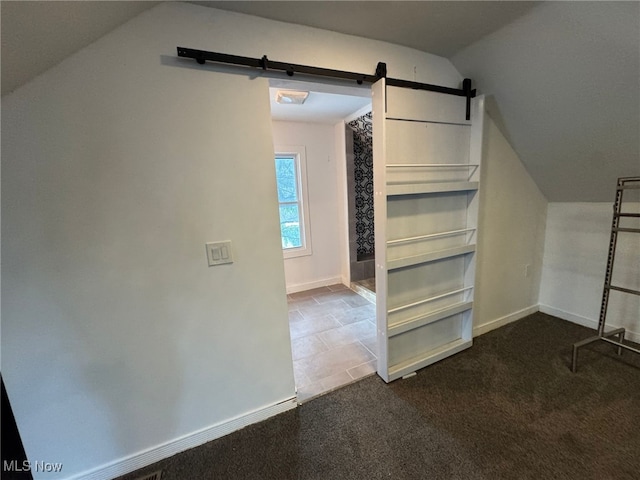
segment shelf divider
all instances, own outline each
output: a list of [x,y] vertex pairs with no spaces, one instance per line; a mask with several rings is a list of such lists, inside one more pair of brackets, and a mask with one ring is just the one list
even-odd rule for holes
[[407,374],[423,368],[449,356],[459,352],[471,346],[473,341],[460,338],[435,349],[429,351],[398,364],[389,366],[389,381],[395,380]]
[[392,240],[387,241],[387,246],[393,246],[406,243],[411,243],[420,241],[446,237],[464,234],[472,232],[476,230],[475,228],[465,228],[467,229],[462,229],[442,232],[411,237],[403,238]]
[[440,193],[464,191],[472,191],[478,189],[478,182],[435,182],[431,183],[409,184],[388,184],[386,188],[387,196],[414,195],[419,194]]
[[473,301],[467,301],[465,302],[461,302],[425,315],[420,315],[395,324],[389,325],[388,332],[388,336],[392,337],[406,332],[444,319],[471,309],[473,306]]
[[475,252],[475,244],[470,244],[438,251],[430,252],[412,256],[391,260],[387,260],[387,270],[394,270],[405,267],[427,263],[443,259],[450,258]]
[[461,293],[471,290],[475,287],[470,286],[451,291],[425,299],[396,307],[389,309],[387,313],[390,314],[394,313],[427,303]]
[[426,168],[453,167],[454,168],[460,167],[461,168],[474,167],[474,168],[480,165],[476,163],[472,164],[466,163],[453,164],[449,163],[432,163],[428,164],[386,164],[386,168],[409,168],[413,167]]

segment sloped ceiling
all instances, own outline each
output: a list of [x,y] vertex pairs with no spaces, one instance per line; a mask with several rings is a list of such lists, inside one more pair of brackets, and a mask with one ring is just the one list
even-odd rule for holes
[[511,22],[541,2],[523,1],[511,2],[497,1],[324,1],[191,1],[190,3],[292,23],[393,43],[413,48],[447,58],[486,35]]
[[[472,2],[449,1],[443,2],[331,1],[194,1],[189,3],[259,16],[276,20],[321,28],[338,32],[391,42],[446,57],[510,22],[540,2],[504,2],[494,1]],[[143,11],[156,5],[158,1],[0,1],[2,45],[2,95],[8,93]]]
[[135,16],[157,4],[153,1],[0,1],[2,60],[1,85],[2,96],[15,89]]
[[[453,2],[446,1],[397,2],[190,2],[401,44],[449,58],[464,76],[472,78],[479,91],[488,95],[490,113],[514,148],[540,188],[550,201],[611,201],[615,179],[619,176],[640,175],[640,4],[636,2]],[[129,19],[157,3],[108,1],[13,2],[1,1],[2,26],[2,95],[13,90]]]
[[489,95],[489,111],[522,160],[539,187],[550,201],[614,201],[616,177],[640,175],[640,2],[549,2],[535,8],[510,24],[478,41],[454,55],[451,60],[463,76],[472,78],[480,91]]

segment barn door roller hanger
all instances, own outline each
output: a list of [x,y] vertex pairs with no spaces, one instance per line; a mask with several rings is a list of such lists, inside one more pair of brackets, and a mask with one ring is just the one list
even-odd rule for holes
[[392,78],[387,78],[387,63],[379,62],[373,75],[301,65],[269,60],[265,54],[262,58],[254,58],[193,49],[181,47],[177,47],[177,53],[179,57],[195,59],[200,65],[208,61],[217,63],[250,67],[272,72],[282,72],[291,77],[297,74],[309,76],[324,77],[349,81],[354,81],[360,85],[367,83],[374,83],[382,78],[386,78],[386,85],[421,90],[425,90],[445,94],[466,97],[466,120],[470,120],[470,114],[471,98],[476,97],[476,90],[471,88],[471,79],[467,78],[463,80],[461,89],[447,87]]

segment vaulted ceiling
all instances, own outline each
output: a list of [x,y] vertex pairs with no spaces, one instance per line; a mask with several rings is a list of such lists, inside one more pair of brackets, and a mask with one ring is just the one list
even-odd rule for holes
[[260,1],[192,1],[191,3],[292,23],[398,44],[448,58],[463,48],[516,19],[540,2],[522,1],[515,2],[493,1],[470,2],[466,1]]
[[[479,91],[488,95],[489,113],[500,127],[549,201],[611,201],[616,176],[640,175],[640,4],[636,2],[459,2],[452,1],[340,2],[227,2],[192,2],[193,3],[400,44],[449,58],[464,76],[472,78]],[[2,95],[6,94],[158,2],[67,1],[55,2],[4,2],[0,3],[2,47]]]
[[1,57],[2,65],[1,78],[2,96],[30,80],[145,10],[154,6],[159,2],[147,1],[0,1],[1,35]]
[[460,51],[450,59],[465,77],[473,78],[479,89],[489,95],[489,112],[516,151],[541,190],[552,201],[599,201],[614,202],[616,177],[640,175],[640,2],[549,2],[535,8],[515,21]]

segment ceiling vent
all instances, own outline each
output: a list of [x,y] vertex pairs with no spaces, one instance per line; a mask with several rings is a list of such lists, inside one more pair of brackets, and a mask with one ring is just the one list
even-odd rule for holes
[[292,91],[278,90],[276,97],[276,102],[282,104],[295,104],[300,105],[304,103],[309,95],[309,91]]

